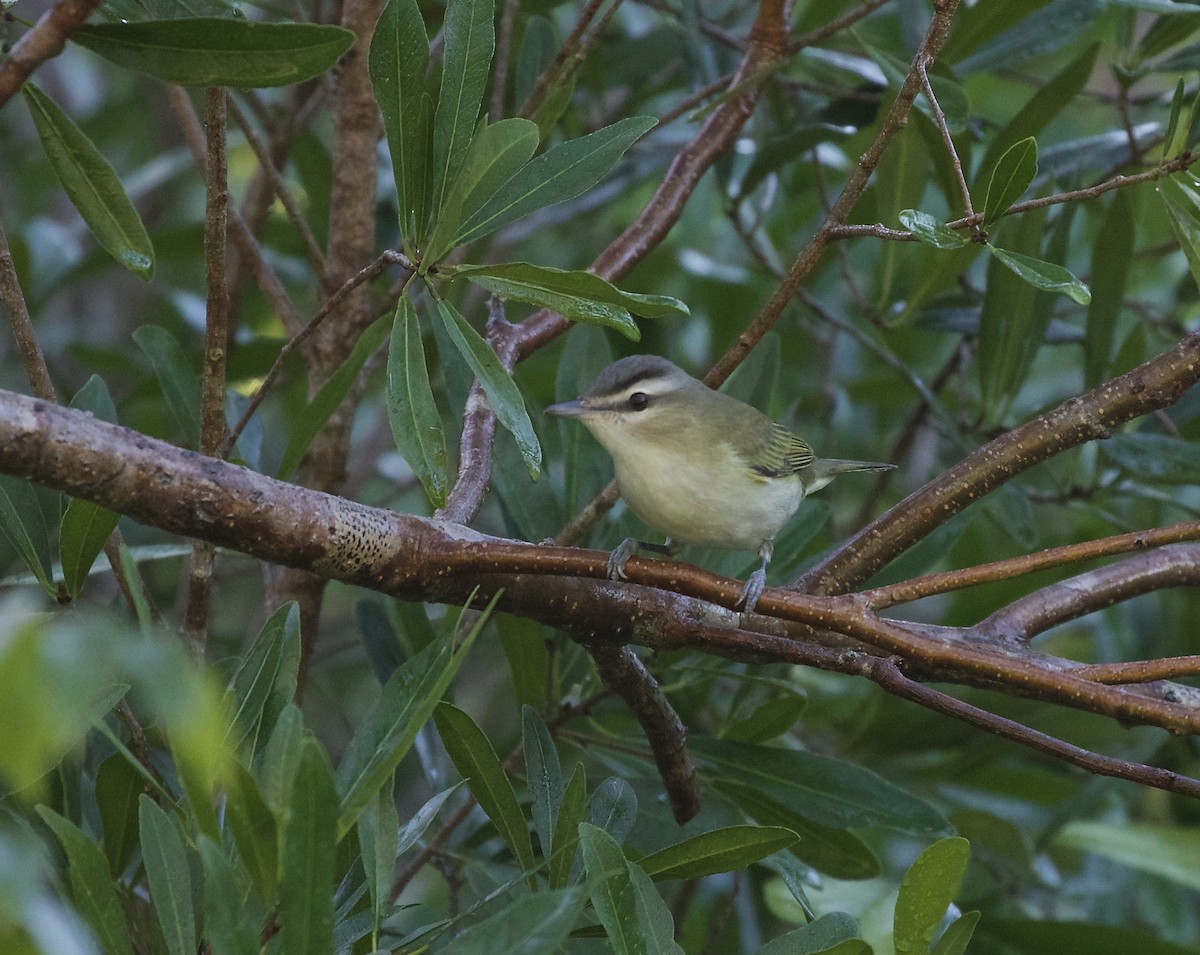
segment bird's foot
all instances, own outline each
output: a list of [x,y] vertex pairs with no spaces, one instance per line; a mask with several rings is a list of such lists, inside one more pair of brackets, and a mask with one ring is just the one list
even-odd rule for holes
[[621,544],[610,553],[607,564],[608,578],[614,580],[622,580],[627,579],[624,568],[629,558],[636,554],[639,548],[639,542],[634,538],[630,537],[623,540]]
[[761,568],[753,573],[747,580],[736,606],[742,606],[742,612],[748,613],[752,612],[766,585],[766,570]]

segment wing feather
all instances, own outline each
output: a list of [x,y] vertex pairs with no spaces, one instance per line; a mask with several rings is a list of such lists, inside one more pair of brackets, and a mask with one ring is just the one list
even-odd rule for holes
[[765,477],[781,477],[799,473],[811,465],[814,455],[810,445],[799,437],[780,425],[773,424],[759,453],[755,456],[759,463],[751,467],[753,471]]

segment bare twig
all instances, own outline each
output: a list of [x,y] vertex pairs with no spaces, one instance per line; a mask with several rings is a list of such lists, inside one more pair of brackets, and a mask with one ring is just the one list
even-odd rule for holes
[[[964,216],[969,220],[975,220],[976,215],[973,207],[969,188],[943,111],[935,96],[927,71],[933,58],[916,61],[915,67],[919,74],[923,91],[932,111],[935,124],[940,132],[953,169],[963,204]],[[978,223],[972,225],[973,230],[978,231]]]
[[21,355],[24,368],[34,394],[46,401],[57,401],[56,392],[43,354],[35,334],[25,298],[23,294],[6,234],[0,224],[0,301],[6,313]]

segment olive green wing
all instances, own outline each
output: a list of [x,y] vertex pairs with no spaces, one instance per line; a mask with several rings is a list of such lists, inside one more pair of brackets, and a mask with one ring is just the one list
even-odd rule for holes
[[772,424],[770,429],[764,434],[762,443],[753,456],[755,462],[752,466],[753,471],[765,477],[782,477],[798,473],[809,467],[814,459],[814,454],[809,444],[779,424]]

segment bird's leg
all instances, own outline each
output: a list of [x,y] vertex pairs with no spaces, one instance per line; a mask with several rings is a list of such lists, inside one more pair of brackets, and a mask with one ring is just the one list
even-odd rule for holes
[[757,552],[762,562],[760,568],[751,574],[746,582],[738,602],[746,613],[752,612],[766,585],[766,569],[771,559],[773,552],[773,541],[767,540],[762,543]]
[[663,544],[659,544],[642,541],[629,537],[624,539],[620,545],[611,552],[607,565],[609,579],[620,580],[626,579],[624,568],[627,561],[641,549],[648,550],[668,556],[674,556],[682,549],[682,545],[667,538]]

